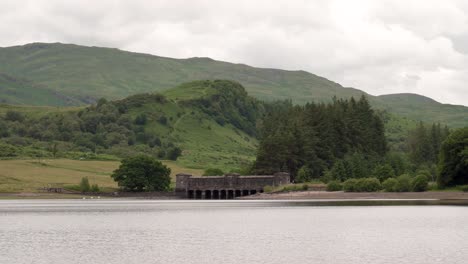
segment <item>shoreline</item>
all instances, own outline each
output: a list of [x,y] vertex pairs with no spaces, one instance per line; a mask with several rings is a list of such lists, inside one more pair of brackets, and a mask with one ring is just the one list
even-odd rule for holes
[[399,193],[395,192],[363,192],[359,193],[338,191],[339,192],[313,191],[299,191],[295,192],[265,193],[239,198],[242,200],[315,200],[468,200],[468,192],[451,192],[453,191],[441,192],[432,191],[424,192],[403,192]]
[[[263,193],[231,199],[239,201],[246,200],[335,200],[361,201],[364,200],[461,200],[468,201],[468,192],[458,192],[452,191],[442,192],[438,191],[420,192],[404,192],[400,193],[390,192],[368,192],[356,193],[339,191],[337,192],[315,191],[296,191],[292,192]],[[98,196],[101,199],[123,199],[127,198],[134,199],[165,200],[196,200],[178,197],[172,192],[165,193],[161,192],[155,193],[121,193],[116,196],[110,193],[90,194],[64,193],[47,193],[22,192],[18,193],[0,193],[0,200],[9,199],[90,199]]]

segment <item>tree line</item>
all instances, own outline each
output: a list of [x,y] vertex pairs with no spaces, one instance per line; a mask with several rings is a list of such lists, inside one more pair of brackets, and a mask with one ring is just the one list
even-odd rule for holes
[[[268,174],[280,171],[290,172],[295,182],[307,182],[315,180],[345,182],[351,179],[364,179],[356,183],[365,185],[377,181],[388,186],[395,183],[402,188],[387,188],[393,190],[425,190],[423,177],[432,182],[438,181],[440,187],[468,183],[468,139],[466,128],[456,131],[457,139],[450,139],[451,131],[447,126],[420,123],[408,133],[405,145],[402,151],[389,151],[381,113],[372,109],[367,99],[363,96],[358,100],[335,99],[330,103],[310,103],[303,106],[294,106],[288,101],[275,103],[260,124],[257,158],[252,168],[253,173]],[[417,186],[409,189],[410,182]],[[454,148],[458,148],[457,154],[453,154]],[[447,147],[451,144],[457,147]]]
[[[145,127],[149,119],[144,112],[136,115],[129,114],[129,109],[150,102],[164,104],[167,100],[161,95],[153,95],[148,94],[134,96],[118,101],[109,102],[102,98],[96,104],[77,111],[58,112],[42,114],[24,113],[12,110],[6,112],[5,116],[0,116],[0,142],[1,156],[5,157],[24,156],[55,156],[59,151],[63,153],[85,153],[103,153],[121,157],[125,157],[140,154],[147,154],[158,158],[176,160],[181,154],[181,149],[169,139],[164,138],[148,131]],[[163,113],[154,113],[161,124],[167,125],[167,121]]]

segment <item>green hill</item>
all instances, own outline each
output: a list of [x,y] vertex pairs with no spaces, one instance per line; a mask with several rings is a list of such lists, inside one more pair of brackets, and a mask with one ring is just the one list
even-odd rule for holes
[[[88,47],[69,44],[56,44],[34,43],[21,46],[0,48],[0,71],[15,78],[27,80],[36,85],[22,85],[20,90],[13,84],[6,84],[0,91],[0,98],[9,103],[55,106],[89,104],[102,97],[109,99],[120,99],[133,94],[148,92],[160,92],[185,82],[204,79],[225,79],[237,81],[242,84],[250,95],[265,100],[291,99],[296,103],[305,103],[311,101],[329,101],[333,96],[342,97],[359,96],[366,93],[356,89],[343,87],[336,83],[316,75],[303,71],[289,71],[274,69],[257,68],[245,65],[218,61],[207,58],[174,59],[144,54],[128,52],[110,48]],[[416,95],[395,95],[375,97],[368,95],[375,108],[385,109],[411,119],[433,122],[441,121],[455,127],[468,125],[468,107],[461,106],[443,105]],[[29,96],[36,93],[43,94],[32,101]],[[54,91],[55,96],[46,95],[47,91]],[[4,91],[18,90],[18,94],[13,94]],[[47,87],[46,92],[38,87]]]
[[[99,101],[97,105],[86,107],[63,108],[47,107],[30,107],[0,105],[0,157],[41,157],[45,158],[52,157],[52,148],[58,148],[59,157],[68,158],[99,158],[114,159],[142,153],[154,155],[162,159],[177,159],[177,163],[184,167],[199,168],[216,167],[228,170],[238,168],[254,159],[257,145],[255,125],[264,111],[262,103],[248,96],[243,87],[238,83],[227,81],[197,81],[179,86],[167,91],[166,95],[156,94],[139,94],[115,101]],[[182,151],[181,156],[177,158],[177,148]],[[188,90],[192,95],[187,98]]]
[[449,125],[452,127],[461,127],[468,126],[468,107],[448,104],[442,104],[430,98],[415,94],[391,94],[389,95],[384,95],[373,98],[373,102],[374,106],[388,111],[403,117],[408,117],[414,120],[418,120],[426,122],[441,123]]
[[19,78],[6,74],[0,73],[0,103],[26,105],[52,105],[63,106],[76,104],[80,103],[69,97],[52,90],[46,88],[41,85],[36,84],[23,78]]

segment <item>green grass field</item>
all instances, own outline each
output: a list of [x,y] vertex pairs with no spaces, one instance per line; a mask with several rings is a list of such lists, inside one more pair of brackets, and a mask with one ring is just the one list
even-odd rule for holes
[[[79,184],[82,177],[88,177],[91,184],[97,184],[105,191],[117,190],[117,185],[110,176],[113,170],[117,169],[120,163],[116,161],[84,161],[64,159],[50,159],[48,160],[0,160],[0,192],[38,192],[38,188],[49,186],[60,187]],[[171,161],[163,161],[164,164],[171,168],[171,176],[173,177],[180,172],[191,173],[197,175],[201,175],[202,171],[195,169],[187,169],[182,167]]]

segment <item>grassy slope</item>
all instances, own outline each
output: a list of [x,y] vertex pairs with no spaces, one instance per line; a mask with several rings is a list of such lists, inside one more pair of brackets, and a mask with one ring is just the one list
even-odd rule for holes
[[64,107],[42,106],[17,105],[1,104],[0,102],[0,115],[4,114],[8,111],[15,111],[23,113],[27,115],[43,116],[51,113],[64,112],[71,111],[75,111],[86,108],[84,106]]
[[[146,125],[145,130],[164,137],[167,137],[178,143],[183,149],[183,156],[179,158],[177,162],[182,165],[188,167],[197,168],[218,167],[222,169],[227,170],[238,168],[240,164],[253,161],[257,145],[257,140],[241,131],[228,124],[221,126],[211,117],[194,107],[188,106],[181,101],[212,95],[218,92],[198,82],[182,85],[167,91],[165,94],[170,102],[163,104],[149,104],[134,108],[129,112],[134,116],[145,112],[149,117],[149,123]],[[168,119],[168,125],[163,125],[157,121],[157,115],[150,116],[155,113],[163,113]]]
[[414,120],[418,120],[426,122],[433,122],[447,124],[453,127],[461,127],[468,126],[468,107],[445,104],[439,103],[429,98],[414,94],[393,94],[391,95],[385,95],[379,96],[374,99],[374,104],[380,108],[388,110],[388,111],[403,117],[409,117]]
[[[115,161],[83,161],[63,159],[55,160],[0,160],[0,192],[37,192],[37,189],[48,185],[55,186],[78,185],[82,177],[88,177],[92,184],[97,183],[105,191],[109,191],[117,188],[116,183],[111,179],[110,174],[119,166],[119,162]],[[164,164],[170,167],[172,171],[171,176],[173,177],[178,173],[183,172],[196,174],[200,175],[201,171],[194,169],[190,169],[184,168],[171,161],[163,161]]]
[[[167,91],[166,96],[170,99],[165,103],[150,103],[130,108],[129,113],[132,119],[145,112],[148,120],[144,130],[159,137],[168,139],[183,149],[183,154],[176,162],[183,167],[198,168],[217,167],[227,171],[238,168],[240,164],[244,164],[253,160],[258,142],[252,137],[228,124],[221,126],[211,117],[194,107],[183,104],[183,100],[193,99],[216,93],[215,89],[210,89],[205,86],[201,85],[202,81],[179,86]],[[31,106],[0,105],[0,116],[10,109],[30,115],[42,116],[59,111],[77,111],[85,107],[68,107],[64,108]],[[166,126],[157,121],[160,116],[165,116],[168,120]]]
[[80,103],[73,99],[34,83],[25,79],[14,77],[6,74],[0,73],[0,103],[24,105],[54,105],[63,106],[76,104]]

